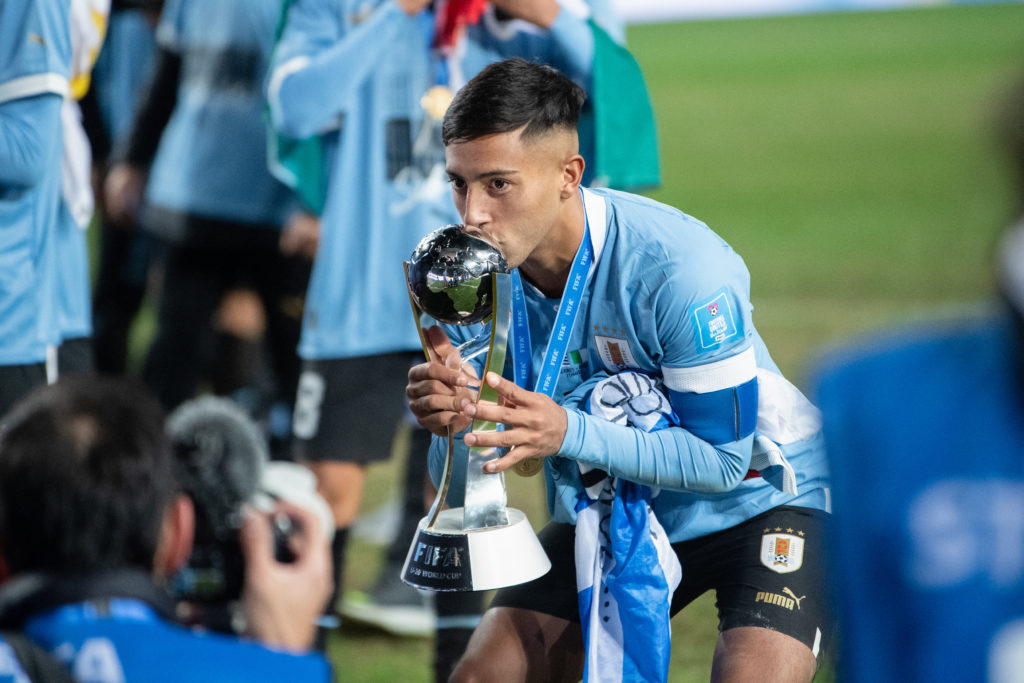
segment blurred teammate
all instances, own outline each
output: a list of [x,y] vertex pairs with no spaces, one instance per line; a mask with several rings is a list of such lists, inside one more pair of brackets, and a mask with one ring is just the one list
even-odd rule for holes
[[213,318],[225,292],[240,286],[257,291],[266,315],[271,368],[277,395],[290,407],[298,377],[297,344],[309,264],[305,257],[281,252],[282,233],[301,215],[291,193],[267,171],[263,86],[279,12],[279,0],[205,2],[198,0],[167,0],[157,31],[157,50],[152,81],[135,115],[121,163],[112,168],[106,182],[107,208],[112,221],[124,220],[146,195],[141,223],[158,240],[163,277],[158,309],[156,334],[142,376],[169,409],[194,396],[209,373],[214,353]]
[[36,391],[17,406],[0,441],[0,514],[5,560],[13,577],[0,588],[0,626],[18,630],[62,660],[79,679],[107,683],[122,681],[330,680],[329,666],[322,657],[306,653],[313,640],[315,619],[330,588],[330,562],[317,514],[289,505],[286,513],[300,521],[303,533],[291,544],[296,560],[286,565],[274,561],[269,519],[254,514],[247,519],[241,538],[247,567],[242,599],[251,642],[214,633],[197,634],[176,625],[169,597],[161,583],[189,557],[194,526],[193,506],[172,477],[172,454],[165,435],[162,410],[152,396],[132,383],[80,374]]
[[[347,531],[357,513],[367,464],[388,458],[394,428],[403,417],[402,391],[410,364],[423,358],[412,319],[401,266],[424,233],[459,219],[449,198],[439,127],[453,92],[484,65],[506,56],[521,55],[559,66],[581,83],[588,84],[594,47],[588,15],[618,38],[622,33],[607,1],[560,3],[550,0],[476,2],[413,0],[294,0],[275,57],[267,92],[273,124],[282,135],[301,139],[340,126],[328,152],[329,166],[321,245],[311,278],[299,352],[304,361],[294,422],[298,458],[314,468],[337,523],[335,562],[342,570]],[[416,625],[412,618],[425,614],[418,596],[396,579],[423,507],[417,477],[430,435],[415,428],[410,453],[411,476],[407,476],[405,522],[367,611],[384,617],[388,608],[415,607],[396,612],[392,631],[425,632],[431,623]],[[447,596],[438,598],[439,625],[445,624]]]
[[1018,220],[1001,236],[995,256],[999,295],[994,305],[958,320],[919,325],[832,354],[819,373],[817,385],[835,490],[836,512],[832,554],[841,629],[838,675],[850,683],[886,680],[937,683],[945,681],[1003,683],[1021,680],[1024,665],[1024,466],[1020,445],[1024,436],[1024,218],[1024,87],[1018,85],[1009,101],[1001,137],[1018,171]]
[[112,147],[122,144],[130,124],[134,100],[148,76],[155,46],[154,32],[162,0],[113,0],[107,35],[92,74],[92,86],[82,101],[83,121],[91,144],[94,163],[99,234],[95,287],[92,304],[93,348],[96,369],[101,373],[122,374],[127,370],[129,331],[145,295],[149,260],[149,236],[135,224],[137,217],[134,209],[121,218],[128,224],[117,224],[109,218],[104,204],[102,188],[109,166]]
[[[702,223],[670,207],[634,195],[606,190],[580,190],[585,161],[579,154],[576,127],[585,93],[555,70],[509,59],[486,68],[459,92],[444,119],[446,170],[466,231],[497,246],[519,278],[529,325],[516,324],[514,344],[525,341],[528,354],[506,365],[506,377],[487,375],[503,405],[473,403],[466,376],[445,366],[455,344],[479,330],[452,326],[428,330],[437,361],[412,368],[407,393],[419,423],[438,435],[467,429],[473,417],[504,424],[504,431],[490,434],[463,431],[454,448],[499,446],[508,454],[485,466],[485,472],[502,472],[524,458],[543,458],[552,521],[539,536],[554,566],[540,579],[499,591],[474,634],[452,679],[517,681],[574,680],[659,680],[668,676],[668,618],[707,590],[716,590],[720,633],[712,667],[712,680],[810,681],[831,631],[822,572],[828,483],[817,411],[779,372],[752,323],[748,273],[739,256]],[[439,474],[446,439],[438,437],[431,450],[431,474]]]
[[52,278],[55,269],[54,236],[58,219],[62,154],[61,107],[69,86],[71,53],[68,2],[53,0],[4,0],[0,10],[0,98],[0,418],[20,396],[33,386],[46,382],[46,346],[54,337],[54,294]]

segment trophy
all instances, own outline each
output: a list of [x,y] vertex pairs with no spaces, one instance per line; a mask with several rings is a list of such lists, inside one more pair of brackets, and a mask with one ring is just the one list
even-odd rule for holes
[[[478,591],[519,584],[541,576],[550,569],[550,563],[524,513],[508,506],[503,473],[488,474],[483,471],[484,464],[501,456],[500,449],[488,447],[469,448],[463,508],[442,509],[452,481],[454,431],[448,427],[447,452],[437,496],[427,516],[421,520],[402,571],[401,580],[415,587],[435,591]],[[468,235],[456,224],[437,229],[423,238],[405,265],[406,277],[416,323],[427,358],[432,359],[421,324],[424,314],[440,322],[461,325],[487,323],[485,332],[459,346],[452,358],[456,368],[486,352],[483,376],[489,371],[502,374],[508,344],[512,304],[510,271],[500,252],[485,241]],[[477,400],[497,401],[497,392],[480,380]],[[472,424],[473,431],[497,431],[498,424],[477,419]]]

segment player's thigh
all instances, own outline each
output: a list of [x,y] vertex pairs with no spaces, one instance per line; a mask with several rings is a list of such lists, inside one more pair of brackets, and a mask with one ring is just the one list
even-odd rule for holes
[[[575,529],[572,525],[553,522],[546,525],[538,534],[538,538],[552,565],[548,572],[534,580],[499,590],[470,642],[464,660],[456,670],[458,675],[455,680],[548,681],[577,681],[582,675],[584,655],[578,608],[575,571],[574,536]],[[495,656],[500,651],[502,660]]]
[[471,638],[465,654],[456,666],[450,680],[461,683],[483,681],[538,683],[549,681],[578,681],[582,677],[584,656],[580,624],[537,611],[510,607],[493,607],[486,612]]
[[[748,654],[744,648],[754,648],[766,639],[787,638],[776,642],[775,653],[792,650],[801,653],[813,667],[820,659],[830,639],[833,621],[825,579],[825,539],[828,515],[821,511],[798,507],[780,506],[736,526],[703,538],[674,545],[683,567],[683,589],[688,586],[694,595],[711,588],[716,591],[720,630],[725,637],[720,642],[721,654],[742,662]],[[682,606],[674,601],[673,612]],[[788,653],[784,659],[793,660]]]
[[761,627],[735,627],[722,632],[716,644],[712,666],[711,683],[811,683],[818,664],[809,648],[805,644],[789,635]]
[[385,460],[389,457],[395,430],[406,408],[405,389],[412,353],[404,352],[342,359],[304,361],[297,391],[293,418],[294,452],[296,460],[307,462],[329,461],[362,465]]

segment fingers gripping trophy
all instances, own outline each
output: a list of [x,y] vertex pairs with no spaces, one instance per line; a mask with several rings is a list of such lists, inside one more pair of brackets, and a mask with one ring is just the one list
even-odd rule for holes
[[[501,456],[500,448],[470,447],[466,467],[464,507],[442,509],[451,485],[454,465],[454,428],[448,427],[447,452],[437,496],[427,516],[422,519],[403,568],[402,580],[415,587],[437,591],[480,591],[523,583],[545,574],[551,565],[523,511],[508,507],[503,473],[484,473],[483,465]],[[449,225],[424,236],[404,268],[416,323],[427,359],[432,357],[422,326],[424,314],[441,323],[464,325],[486,323],[484,332],[459,347],[446,361],[476,377],[469,361],[487,352],[483,371],[501,373],[505,363],[512,312],[512,292],[509,268],[500,252],[485,241],[466,234],[460,225]],[[485,383],[477,381],[478,401],[497,401],[497,393]],[[475,432],[500,430],[499,424],[475,419],[472,428]]]

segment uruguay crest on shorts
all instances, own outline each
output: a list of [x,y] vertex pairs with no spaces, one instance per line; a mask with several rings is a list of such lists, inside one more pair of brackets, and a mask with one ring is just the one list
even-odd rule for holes
[[786,533],[765,533],[762,538],[760,557],[761,563],[768,568],[778,573],[788,573],[798,570],[802,565],[804,545],[804,538]]

